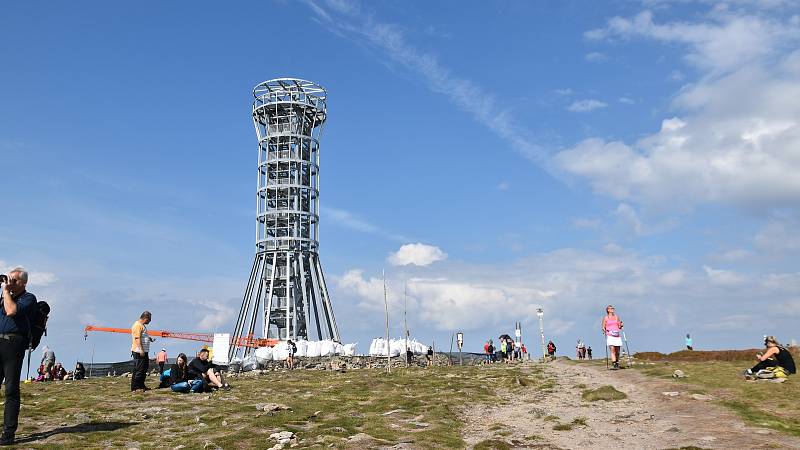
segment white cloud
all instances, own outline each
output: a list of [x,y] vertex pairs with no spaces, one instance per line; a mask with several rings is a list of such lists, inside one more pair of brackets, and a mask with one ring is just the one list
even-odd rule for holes
[[635,102],[636,101],[631,98],[626,96],[623,96],[618,99],[619,102],[625,104],[634,104]]
[[713,9],[704,21],[694,23],[684,22],[656,23],[651,12],[645,11],[630,19],[615,17],[603,28],[585,33],[588,39],[643,38],[686,47],[685,59],[701,71],[701,79],[681,88],[672,105],[682,115],[663,121],[660,131],[633,143],[591,138],[559,153],[554,159],[555,165],[568,173],[586,178],[596,192],[656,208],[686,209],[702,203],[724,203],[752,209],[795,208],[800,204],[800,162],[796,149],[800,147],[800,92],[800,51],[795,50],[800,42],[800,29],[796,19],[744,13],[725,9]]
[[670,74],[669,76],[669,80],[678,82],[684,80],[685,76],[681,71],[677,70],[673,70]]
[[58,279],[55,274],[48,272],[42,272],[22,266],[8,264],[8,263],[0,259],[0,273],[6,274],[11,270],[18,267],[22,267],[28,271],[28,288],[33,288],[49,286],[58,281]]
[[564,89],[559,89],[555,90],[555,93],[559,95],[566,96],[572,95],[574,93],[572,89],[568,88],[562,88]]
[[715,285],[720,286],[735,286],[743,284],[746,280],[745,277],[733,271],[720,269],[714,269],[704,264],[703,268],[710,282]]
[[660,275],[658,279],[659,283],[665,286],[672,287],[679,286],[685,281],[686,277],[686,273],[682,270],[671,270]]
[[602,53],[598,52],[592,52],[585,55],[585,60],[589,62],[599,63],[607,61],[608,59],[606,55]]
[[442,250],[435,246],[426,245],[421,243],[407,244],[400,247],[398,251],[389,255],[387,259],[393,266],[400,266],[412,264],[418,266],[427,266],[435,262],[445,260],[448,256]]
[[616,215],[618,219],[631,229],[637,236],[643,234],[643,226],[637,212],[631,206],[621,202],[616,209]]
[[510,189],[510,183],[507,181],[502,181],[496,186],[498,190],[505,191],[509,189]]
[[325,207],[322,210],[323,220],[328,220],[337,225],[357,231],[377,235],[395,241],[407,241],[411,239],[407,237],[389,232],[371,223],[360,218],[351,212],[335,208]]
[[757,233],[754,240],[757,247],[762,250],[775,254],[788,253],[792,253],[796,254],[800,249],[800,223],[790,220],[772,219]]
[[588,112],[597,109],[604,108],[608,105],[601,101],[594,99],[583,99],[585,100],[574,101],[567,109],[573,112]]

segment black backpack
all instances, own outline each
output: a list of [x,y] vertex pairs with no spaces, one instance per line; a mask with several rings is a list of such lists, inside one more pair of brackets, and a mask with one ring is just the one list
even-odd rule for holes
[[47,321],[51,310],[47,302],[41,301],[37,301],[29,315],[30,327],[30,339],[29,348],[34,351],[40,343],[43,335],[46,335],[47,327]]

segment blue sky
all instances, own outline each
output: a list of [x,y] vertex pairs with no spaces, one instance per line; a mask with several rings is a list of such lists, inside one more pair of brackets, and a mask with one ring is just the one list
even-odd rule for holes
[[[48,342],[65,362],[87,358],[94,343],[97,361],[126,359],[128,339],[121,335],[92,335],[85,343],[82,328],[87,324],[127,327],[145,307],[154,312],[153,328],[181,331],[230,331],[235,320],[253,257],[256,140],[249,114],[252,86],[266,79],[289,76],[313,80],[329,90],[329,120],[324,131],[321,158],[321,257],[343,338],[365,351],[371,338],[382,334],[383,299],[380,272],[386,268],[394,334],[400,336],[403,288],[406,282],[412,335],[447,347],[451,332],[464,330],[468,350],[478,350],[486,338],[510,331],[517,320],[533,340],[536,307],[546,310],[546,334],[567,350],[579,337],[600,348],[599,321],[606,303],[618,306],[634,350],[676,350],[690,331],[698,348],[753,347],[764,333],[794,340],[800,311],[800,63],[800,7],[789,1],[674,2],[648,1],[574,2],[412,2],[321,0],[236,3],[224,7],[211,3],[84,4],[84,8],[40,2],[7,5],[0,19],[0,151],[6,219],[0,229],[0,268],[22,265],[31,271],[30,290],[54,306]],[[169,340],[170,352],[194,350],[193,344]]]

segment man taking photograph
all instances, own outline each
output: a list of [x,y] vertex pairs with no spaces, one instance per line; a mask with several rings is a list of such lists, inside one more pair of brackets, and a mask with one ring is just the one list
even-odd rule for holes
[[0,311],[0,366],[5,383],[5,398],[3,424],[3,431],[0,437],[0,445],[13,445],[17,428],[20,405],[20,377],[24,354],[30,339],[30,321],[29,317],[37,302],[35,295],[26,291],[26,287],[28,280],[28,272],[21,268],[15,268],[6,275],[0,276],[2,284],[2,307]]

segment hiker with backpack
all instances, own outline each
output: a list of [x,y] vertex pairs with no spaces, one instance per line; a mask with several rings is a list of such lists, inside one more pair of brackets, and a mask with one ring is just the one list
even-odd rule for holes
[[603,333],[606,338],[606,343],[611,355],[612,369],[616,370],[620,368],[619,363],[620,350],[622,345],[621,331],[624,325],[619,316],[616,315],[614,306],[609,304],[606,308],[606,315],[602,320],[602,329]]
[[[789,350],[780,344],[774,336],[765,336],[764,343],[766,350],[764,353],[757,353],[756,358],[759,362],[751,368],[746,370],[745,375],[747,379],[764,377],[773,378],[784,378],[789,375],[796,373],[796,368],[794,360]],[[771,372],[771,374],[765,374],[765,372]]]
[[45,379],[50,379],[50,375],[54,366],[56,362],[56,356],[53,350],[48,347],[50,346],[45,346],[43,349],[43,355],[40,364],[44,369]]
[[7,275],[0,275],[0,283],[2,283],[2,307],[0,311],[0,366],[5,383],[3,430],[0,436],[0,445],[14,445],[15,435],[18,426],[18,418],[21,404],[20,397],[20,379],[22,366],[26,350],[31,342],[31,320],[37,301],[36,297],[32,293],[25,291],[28,280],[28,272],[19,267],[11,270]]
[[548,356],[555,357],[556,351],[556,346],[552,340],[549,340],[548,344],[547,345],[547,350]]

